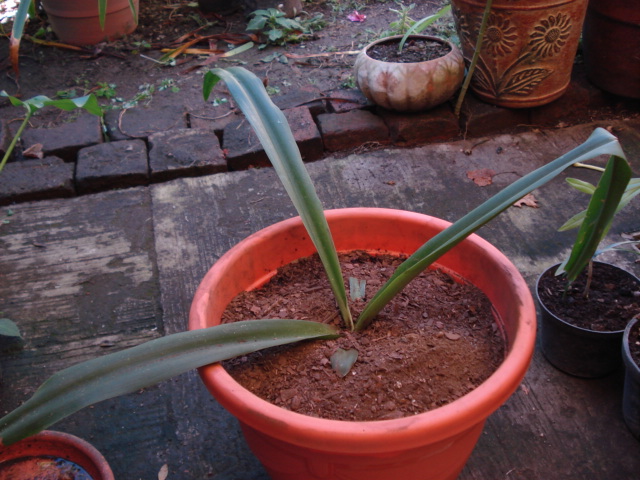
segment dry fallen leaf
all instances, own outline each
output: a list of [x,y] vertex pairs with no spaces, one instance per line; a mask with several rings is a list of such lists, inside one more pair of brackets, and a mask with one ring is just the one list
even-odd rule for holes
[[164,464],[161,468],[158,473],[158,480],[166,480],[168,477],[168,465],[166,464]]
[[42,159],[43,157],[43,145],[41,144],[34,144],[23,151],[23,156],[29,158],[35,158]]
[[513,206],[520,208],[523,206],[528,206],[534,208],[539,208],[539,206],[536,199],[533,194],[527,194],[522,198],[514,203]]
[[492,177],[497,174],[493,169],[482,169],[467,171],[467,177],[472,180],[479,186],[487,186],[492,184]]

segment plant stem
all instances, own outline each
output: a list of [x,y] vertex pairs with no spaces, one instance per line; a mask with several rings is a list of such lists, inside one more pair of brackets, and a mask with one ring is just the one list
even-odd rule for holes
[[492,5],[492,0],[487,0],[483,15],[481,24],[473,56],[469,66],[468,72],[464,82],[456,104],[454,113],[456,117],[459,117],[463,101],[471,81],[479,56],[483,41],[484,33],[485,32]]
[[579,162],[573,165],[574,167],[578,167],[595,170],[595,171],[604,172],[605,169],[601,167],[600,167]]
[[587,279],[585,287],[583,293],[583,297],[588,298],[593,275],[593,260],[590,260],[588,264],[587,271]]
[[27,114],[24,120],[20,126],[16,134],[13,138],[4,156],[0,162],[0,172],[2,171],[23,131],[27,124],[31,116],[31,112],[27,109]]

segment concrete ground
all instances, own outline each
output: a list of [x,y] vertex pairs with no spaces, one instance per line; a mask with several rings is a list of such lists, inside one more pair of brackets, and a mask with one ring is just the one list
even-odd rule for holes
[[[270,167],[231,172],[226,170],[194,177],[171,178],[95,193],[73,191],[71,198],[57,198],[9,204],[0,210],[0,313],[18,323],[26,342],[22,351],[1,354],[0,414],[19,406],[51,373],[82,360],[185,329],[191,298],[205,272],[227,249],[251,233],[295,214]],[[329,156],[308,165],[326,208],[365,206],[404,209],[454,220],[506,185],[584,141],[597,125],[608,127],[620,138],[637,177],[640,173],[640,119],[619,117],[565,128],[524,128],[518,133],[492,135],[405,148],[392,145],[369,152]],[[461,480],[636,479],[640,468],[639,444],[626,429],[621,414],[622,371],[594,381],[569,377],[550,366],[538,350],[522,386],[490,420],[462,476]],[[210,397],[194,371],[154,387],[85,409],[53,427],[88,439],[105,455],[118,479],[154,479],[165,463],[171,479],[262,480],[268,478],[245,444],[235,420]],[[538,207],[513,207],[479,232],[504,251],[532,286],[537,274],[566,255],[574,234],[555,231],[565,220],[584,207],[587,198],[558,179],[534,192]],[[617,241],[622,233],[640,231],[640,202],[634,201],[615,222],[609,238]],[[468,172],[485,168],[495,171],[492,184],[481,188],[468,177]],[[640,265],[627,256],[608,258],[640,275]],[[595,180],[594,172],[574,168],[566,176]]]

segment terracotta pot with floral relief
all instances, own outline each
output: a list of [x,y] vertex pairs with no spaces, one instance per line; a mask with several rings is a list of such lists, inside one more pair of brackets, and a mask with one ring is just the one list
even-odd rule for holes
[[[562,96],[568,87],[585,16],[588,0],[494,0],[471,84],[473,92],[485,102],[509,108],[525,108],[544,105]],[[451,0],[454,18],[466,61],[470,61],[475,49],[484,9],[486,3],[478,0]]]

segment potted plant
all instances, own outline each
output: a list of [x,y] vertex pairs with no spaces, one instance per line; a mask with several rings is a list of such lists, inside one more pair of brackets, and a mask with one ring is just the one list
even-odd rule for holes
[[[76,45],[92,45],[104,41],[112,41],[134,31],[138,23],[139,0],[41,0],[42,5],[48,16],[52,29],[61,42]],[[35,15],[35,5],[34,0],[21,0],[15,16],[10,41],[10,57],[14,70],[19,73],[18,64],[19,47],[26,20],[29,15]]]
[[597,247],[607,233],[614,215],[640,193],[640,179],[630,180],[631,173],[626,164],[611,162],[603,172],[597,187],[585,182],[574,179],[567,179],[571,185],[592,195],[587,209],[566,222],[560,230],[581,227],[569,256],[561,265],[552,266],[539,276],[536,286],[536,295],[541,308],[540,344],[545,357],[555,366],[566,373],[585,378],[593,378],[606,375],[621,366],[620,344],[626,323],[640,310],[633,293],[640,291],[640,281],[629,272],[613,265],[592,261],[595,256],[610,248],[619,248],[634,241],[618,243],[598,252]]
[[[416,34],[449,10],[448,6],[437,13],[414,24],[405,32],[399,27],[401,34],[384,37],[369,44],[358,54],[354,66],[354,76],[358,87],[369,100],[380,106],[391,110],[411,112],[425,110],[441,104],[450,99],[459,88],[464,78],[464,62],[461,52],[452,42],[436,37]],[[400,26],[408,25],[405,21],[401,21]]]
[[[394,463],[406,478],[424,478],[425,463],[410,464],[418,449],[440,452],[453,445],[457,454],[439,453],[429,467],[432,478],[453,478],[462,467],[481,432],[485,418],[516,389],[524,374],[533,351],[535,336],[535,319],[530,294],[521,277],[504,257],[484,241],[469,235],[527,193],[553,178],[571,164],[607,152],[622,161],[623,152],[614,136],[599,128],[584,144],[517,181],[452,225],[425,216],[392,211],[393,227],[377,212],[354,215],[345,211],[327,212],[323,211],[284,116],[270,100],[260,79],[242,68],[213,69],[205,78],[205,97],[209,96],[216,82],[223,79],[260,139],[300,216],[257,233],[242,243],[262,245],[257,256],[244,255],[238,246],[206,277],[194,298],[191,317],[194,330],[171,335],[73,366],[54,375],[21,406],[0,420],[0,438],[5,445],[35,433],[79,409],[101,400],[140,389],[185,371],[263,348],[305,339],[335,338],[339,329],[312,321],[266,319],[209,326],[234,293],[245,288],[257,265],[262,267],[250,287],[256,287],[273,275],[273,262],[280,263],[297,256],[296,249],[316,250],[325,265],[347,331],[364,329],[392,298],[436,259],[480,284],[488,297],[494,300],[508,344],[506,358],[493,375],[477,388],[448,405],[407,419],[369,422],[364,431],[341,452],[309,459],[300,445],[295,446],[316,476],[335,478],[362,462],[374,462],[377,473],[371,472],[367,478],[392,478],[386,462],[391,458],[373,435],[374,431],[386,432],[385,445],[394,442]],[[399,240],[406,239],[407,243],[385,247],[413,253],[369,302],[356,321],[350,316],[335,247],[351,249],[352,226],[343,233],[339,224],[352,224],[362,231],[369,222],[384,226],[387,238],[395,228]],[[258,423],[248,420],[245,428],[252,444],[265,446],[269,456],[285,455],[278,450],[279,440],[267,440],[264,430],[289,438],[295,434],[279,420],[280,408],[261,404],[259,413],[247,400],[248,392],[229,383],[220,402],[232,404],[235,393],[240,401],[238,408],[258,417]],[[341,439],[352,439],[352,422],[328,421],[299,415],[297,423],[332,425]],[[212,287],[211,278],[232,265],[249,273],[227,277],[220,285]],[[496,278],[510,278],[512,297],[498,291],[498,283],[486,280],[486,272]],[[314,440],[314,450],[323,451],[332,441],[305,434],[305,441]],[[260,243],[260,238],[283,237],[288,243]],[[306,478],[302,475],[279,472],[274,478]],[[203,375],[220,372],[216,367],[203,369]],[[300,237],[312,238],[313,248],[309,241],[298,243]],[[416,240],[415,230],[422,230],[420,242]],[[379,229],[369,229],[371,241]],[[479,269],[470,267],[476,262],[483,262]],[[413,432],[406,438],[403,433],[407,428]]]
[[624,385],[623,402],[623,416],[627,425],[635,437],[640,439],[640,317],[635,317],[627,326],[624,333],[622,348],[622,353],[626,369]]
[[634,98],[640,98],[640,58],[637,53],[640,49],[640,12],[634,2],[630,0],[590,0],[584,24],[582,40],[583,54],[588,78],[597,86],[613,94]]
[[453,14],[465,58],[470,61],[477,50],[478,58],[471,82],[472,91],[485,102],[509,108],[523,108],[543,105],[559,98],[568,88],[574,61],[580,38],[588,0],[571,0],[561,3],[550,0],[523,0],[516,2],[509,0],[487,0],[483,2],[468,0],[452,0]]
[[43,431],[35,435],[17,442],[8,447],[0,448],[0,468],[3,474],[3,478],[28,479],[50,478],[61,479],[67,478],[101,480],[114,480],[114,476],[105,458],[90,444],[84,440],[66,433],[51,431]]

